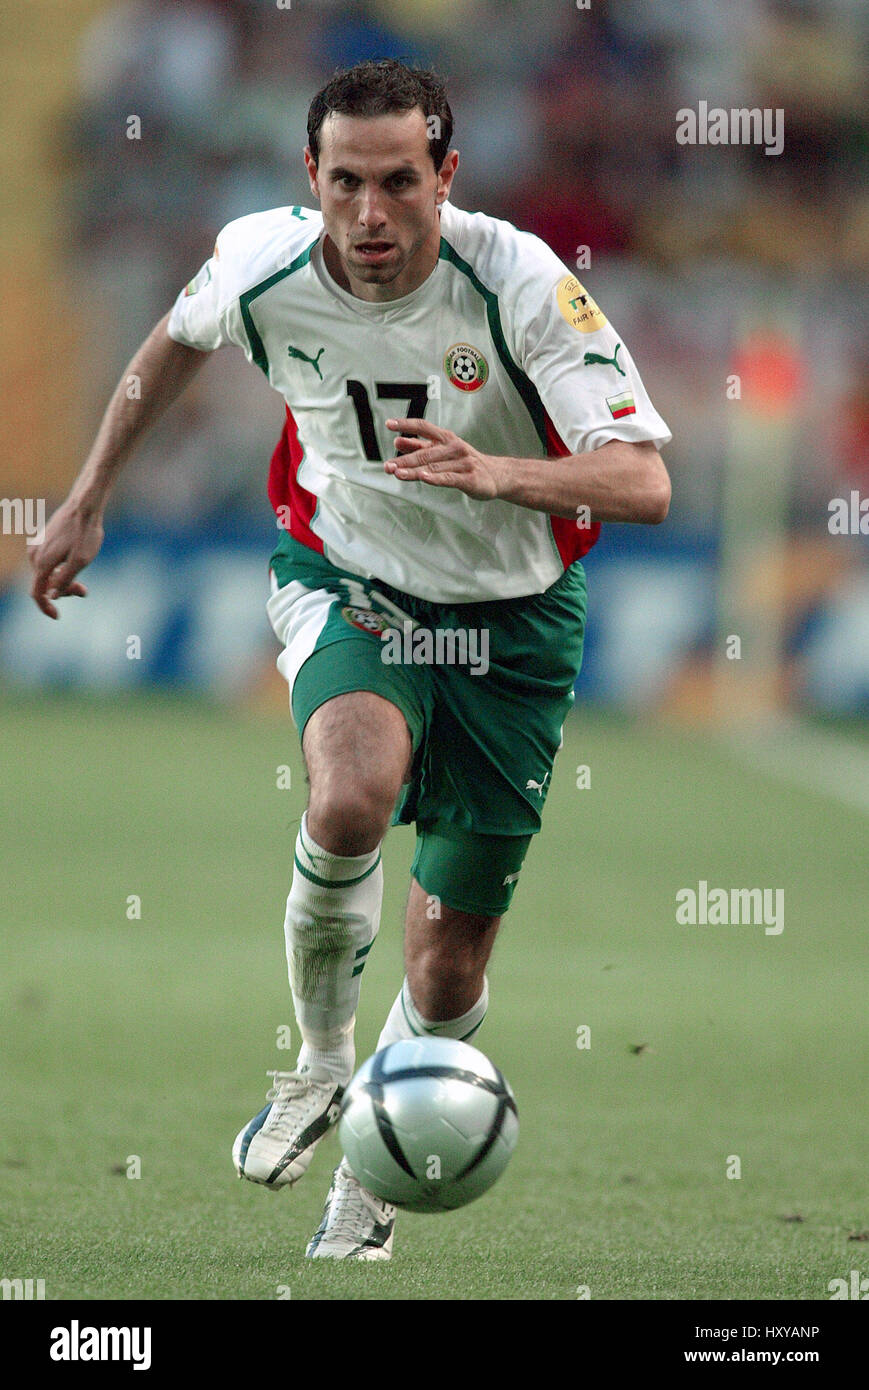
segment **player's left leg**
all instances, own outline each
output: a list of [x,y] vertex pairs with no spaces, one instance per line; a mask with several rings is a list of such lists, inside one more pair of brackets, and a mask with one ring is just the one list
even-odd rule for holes
[[[485,970],[502,916],[463,912],[437,902],[413,878],[408,901],[405,929],[406,992],[424,1031],[469,1040],[469,1029],[459,1033],[456,1024],[465,1019],[481,999],[485,988]],[[470,1023],[474,1032],[482,1021]]]
[[[405,923],[405,979],[378,1041],[378,1050],[396,1041],[421,1036],[438,1036],[470,1041],[481,1026],[488,1006],[488,988],[485,971],[504,911],[488,912],[487,906],[506,909],[531,836],[476,836],[470,831],[456,837],[429,833],[420,833],[414,867],[427,886],[412,878]],[[307,1250],[308,1257],[383,1261],[391,1258],[396,1210],[363,1188],[343,1158],[334,1174],[321,1223]],[[470,912],[450,905],[443,899],[454,893],[471,908]]]
[[[431,898],[414,878],[408,901],[405,932],[406,978],[379,1040],[378,1048],[400,1039],[424,1034],[470,1040],[485,1017],[488,995],[485,972],[501,917],[458,911],[441,903],[437,919],[431,917]],[[343,1158],[334,1174],[321,1223],[308,1247],[307,1257],[364,1260],[386,1260],[391,1258],[396,1210],[363,1188]]]

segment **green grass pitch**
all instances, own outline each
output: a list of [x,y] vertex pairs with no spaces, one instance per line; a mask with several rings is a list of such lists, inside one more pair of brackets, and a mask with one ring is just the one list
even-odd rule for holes
[[[175,700],[120,695],[109,701],[8,698],[0,705],[2,892],[0,1215],[3,1277],[44,1278],[46,1299],[574,1299],[635,1300],[827,1299],[829,1281],[869,1267],[865,1231],[867,992],[865,824],[858,814],[739,767],[711,742],[578,709],[567,728],[544,818],[491,963],[492,1004],[478,1043],[504,1071],[518,1095],[520,1144],[504,1177],[488,1195],[458,1214],[399,1217],[392,1264],[352,1266],[304,1260],[339,1148],[331,1134],[299,1187],[276,1195],[235,1179],[229,1152],[237,1129],[263,1105],[269,1067],[291,1068],[296,1053],[277,1049],[278,1029],[292,1020],[281,931],[294,837],[306,792],[292,723]],[[357,1058],[368,1055],[402,977],[401,924],[414,831],[391,830],[385,845],[386,893],[380,937],[363,976]],[[785,889],[784,932],[768,937],[761,926],[677,926],[675,892],[703,878],[713,885]],[[291,765],[292,788],[277,788],[279,765]],[[576,788],[578,765],[590,767],[591,787]],[[141,919],[127,919],[130,896],[141,898]],[[126,1176],[135,1155],[142,1176]]]

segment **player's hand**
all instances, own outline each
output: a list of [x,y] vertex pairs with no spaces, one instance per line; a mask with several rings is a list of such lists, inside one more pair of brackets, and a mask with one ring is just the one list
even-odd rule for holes
[[480,453],[454,433],[423,419],[407,418],[386,420],[387,428],[398,432],[395,441],[397,457],[384,462],[385,471],[402,480],[422,481],[431,485],[457,488],[473,498],[490,501],[500,496],[507,460]]
[[79,504],[69,499],[54,514],[47,525],[42,543],[30,551],[30,560],[33,571],[31,595],[43,613],[54,620],[60,616],[52,600],[67,596],[85,597],[88,589],[74,577],[94,559],[101,546],[104,534],[101,517],[82,511]]

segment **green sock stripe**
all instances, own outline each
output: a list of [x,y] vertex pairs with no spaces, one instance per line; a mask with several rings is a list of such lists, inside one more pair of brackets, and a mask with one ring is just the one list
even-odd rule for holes
[[365,880],[378,866],[381,860],[381,856],[379,852],[377,859],[371,867],[356,877],[346,880],[325,880],[304,867],[295,853],[294,860],[295,865],[304,877],[318,886],[336,888],[354,886]]
[[306,841],[306,837],[300,822],[299,831],[299,838],[306,854],[313,860],[314,856],[311,852],[310,848]]
[[[450,1038],[452,1035],[448,1033],[444,1033],[438,1030],[449,1024],[438,1023],[431,1029],[425,1029],[425,1035],[435,1037],[443,1037]],[[468,1032],[455,1040],[466,1042],[475,1035],[481,1026],[484,1019],[480,1019]]]
[[404,1014],[407,1024],[414,1036],[423,1036],[414,1026],[407,1012],[404,999],[404,992],[403,987],[400,996],[402,1010]]
[[370,951],[374,943],[372,941],[355,952],[354,960],[356,960],[367,955]]
[[366,962],[364,959],[351,971],[351,978],[355,977],[360,974],[364,968]]
[[[432,1031],[426,1030],[422,1033],[416,1030],[408,1014],[404,999],[404,992],[402,988],[400,997],[403,1012],[408,1025],[415,1036],[431,1036],[433,1037],[445,1035]],[[469,1040],[481,1027],[486,1015],[484,1013],[483,1017],[464,1035],[458,1040],[463,1042]]]

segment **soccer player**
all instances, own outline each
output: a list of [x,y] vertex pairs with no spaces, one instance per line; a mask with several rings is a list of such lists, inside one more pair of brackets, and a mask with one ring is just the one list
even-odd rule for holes
[[[418,1035],[473,1039],[488,1009],[487,961],[541,815],[581,659],[586,609],[585,555],[604,521],[658,523],[667,513],[671,486],[658,450],[671,436],[649,400],[627,348],[587,291],[541,241],[503,221],[459,210],[448,200],[458,162],[446,93],[437,76],[386,60],[363,63],[333,78],[310,105],[305,163],[317,209],[295,206],[247,215],[223,228],[211,256],[136,354],[111,402],[83,469],[34,554],[33,596],[44,614],[57,617],[56,599],[87,592],[76,576],[100,549],[104,508],[114,476],[140,438],[217,348],[234,343],[266,376],[288,405],[286,430],[273,459],[268,493],[284,529],[272,559],[271,616],[310,783],[285,916],[286,953],[301,1047],[294,1072],[277,1072],[264,1109],[240,1131],[232,1152],[238,1175],[276,1189],[298,1181],[331,1124],[355,1064],[354,1027],[363,968],[379,927],[382,895],[381,843],[390,824],[415,823],[417,835],[405,924],[405,977],[378,1044]],[[313,1258],[389,1259],[396,1212],[362,1188],[343,1159],[334,1174],[322,1222],[306,1251]],[[131,372],[142,378],[141,399],[128,401],[124,381]]]

